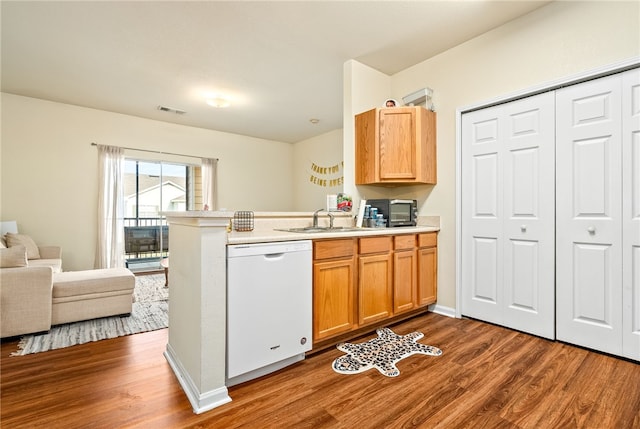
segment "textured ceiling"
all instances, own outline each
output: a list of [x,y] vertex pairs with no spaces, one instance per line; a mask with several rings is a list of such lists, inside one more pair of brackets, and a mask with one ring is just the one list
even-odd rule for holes
[[[257,1],[136,1],[36,2],[3,0],[2,4],[1,87],[4,92],[148,118],[285,142],[296,142],[342,127],[342,75],[344,62],[353,59],[390,75],[414,65],[548,3],[544,1]],[[226,109],[215,109],[205,104],[205,93],[225,95],[231,98],[233,105]],[[186,111],[183,115],[157,110],[158,104]],[[315,117],[321,121],[315,126],[308,121]]]

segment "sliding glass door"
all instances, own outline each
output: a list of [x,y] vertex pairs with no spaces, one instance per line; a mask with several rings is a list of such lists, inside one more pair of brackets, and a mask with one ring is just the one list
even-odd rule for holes
[[125,220],[124,224],[125,250],[125,259],[127,267],[135,271],[154,271],[160,269],[160,261],[168,256],[168,227],[163,212],[193,210],[201,196],[197,190],[202,188],[196,185],[200,176],[200,166],[133,159],[125,159],[124,192]]

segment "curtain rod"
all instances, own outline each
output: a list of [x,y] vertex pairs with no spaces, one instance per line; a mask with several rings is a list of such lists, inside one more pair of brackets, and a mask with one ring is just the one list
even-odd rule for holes
[[[117,146],[123,149],[130,150],[160,154],[164,154],[171,155],[188,157],[195,158],[210,158],[208,157],[204,157],[192,155],[168,152],[149,150],[135,148],[129,147],[125,147]],[[98,146],[98,144],[94,142],[91,142],[90,145],[93,146]],[[217,158],[213,158],[211,159],[220,160]]]

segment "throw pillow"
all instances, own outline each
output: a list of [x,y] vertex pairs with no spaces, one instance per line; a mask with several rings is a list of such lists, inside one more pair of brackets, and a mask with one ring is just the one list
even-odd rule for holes
[[26,248],[27,254],[27,259],[40,259],[40,256],[38,247],[30,236],[23,234],[7,233],[5,236],[6,241],[9,248],[22,245]]
[[26,247],[19,245],[8,248],[0,248],[0,268],[9,268],[24,267],[28,266],[27,257]]

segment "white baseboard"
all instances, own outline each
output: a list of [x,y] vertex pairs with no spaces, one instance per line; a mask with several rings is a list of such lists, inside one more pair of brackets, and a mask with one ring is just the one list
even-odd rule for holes
[[177,378],[193,408],[194,413],[198,414],[207,411],[232,401],[233,400],[229,397],[227,387],[224,386],[201,394],[195,384],[175,354],[170,344],[167,345],[164,355]]
[[447,307],[441,305],[435,304],[431,306],[430,305],[429,309],[431,312],[442,315],[454,318],[456,317],[456,313],[455,308]]

